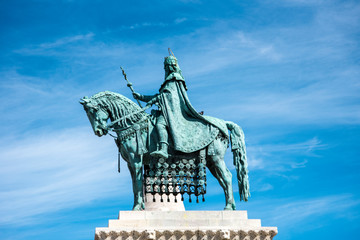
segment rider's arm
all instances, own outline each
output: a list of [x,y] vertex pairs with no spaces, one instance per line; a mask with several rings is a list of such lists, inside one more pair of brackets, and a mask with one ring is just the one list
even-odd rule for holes
[[138,93],[133,93],[134,98],[144,102],[148,102],[157,97],[160,94],[150,95],[142,95]]
[[142,99],[140,99],[141,101],[148,102],[155,100],[159,94],[154,94],[156,95],[141,95]]
[[160,98],[160,94],[156,94],[152,96],[150,96],[151,98],[148,102],[147,100],[147,105],[152,105],[158,102]]
[[163,97],[167,98],[168,96],[166,95],[171,95],[171,92],[167,90],[165,90],[159,93],[160,94],[156,94],[154,95],[149,97],[152,97],[150,101],[147,102],[147,105],[152,105],[159,102],[162,97]]

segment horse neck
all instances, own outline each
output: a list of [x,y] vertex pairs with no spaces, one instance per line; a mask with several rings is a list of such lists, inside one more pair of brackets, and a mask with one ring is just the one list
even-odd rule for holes
[[118,104],[113,104],[109,103],[107,107],[108,113],[109,113],[109,117],[111,121],[114,121],[122,117],[121,114],[121,108],[119,108]]
[[[115,121],[124,117],[130,114],[139,110],[140,110],[140,108],[136,108],[130,104],[119,100],[118,100],[114,102],[109,102],[107,108],[108,108],[109,116],[111,121]],[[121,129],[122,128],[126,128],[130,127],[137,122],[143,119],[136,119],[134,115],[122,120],[115,124]]]

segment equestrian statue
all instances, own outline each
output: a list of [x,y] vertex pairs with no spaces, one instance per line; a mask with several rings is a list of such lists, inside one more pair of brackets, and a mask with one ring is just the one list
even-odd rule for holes
[[[115,140],[120,155],[126,161],[132,178],[134,198],[133,210],[145,210],[144,188],[146,193],[157,194],[164,196],[174,195],[181,194],[183,200],[183,195],[188,194],[191,202],[191,195],[195,195],[197,199],[201,194],[203,198],[206,191],[206,166],[224,190],[226,203],[225,210],[235,210],[235,204],[232,185],[232,175],[226,166],[224,160],[224,156],[230,141],[233,154],[233,160],[236,170],[240,196],[240,200],[247,201],[250,196],[245,143],[243,131],[237,124],[198,113],[191,104],[187,94],[187,87],[176,57],[172,53],[164,59],[165,79],[156,95],[147,96],[134,92],[131,82],[127,83],[133,92],[133,96],[140,106],[123,95],[108,91],[100,92],[89,98],[84,96],[80,102],[87,114],[95,134],[100,137],[106,135],[111,131],[116,133]],[[151,115],[144,111],[155,104],[157,108],[151,110]],[[139,101],[145,102],[146,106],[142,108]],[[123,71],[126,80],[126,75]]]

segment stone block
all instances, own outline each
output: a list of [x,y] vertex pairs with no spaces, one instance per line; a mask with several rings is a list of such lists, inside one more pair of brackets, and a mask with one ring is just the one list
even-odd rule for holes
[[271,240],[277,233],[277,227],[261,227],[261,219],[247,219],[247,211],[120,211],[118,220],[109,220],[108,228],[96,228],[95,240],[108,240],[113,239],[119,240],[123,239],[130,240],[151,240],[160,239],[183,240],[198,240],[213,239],[233,240],[258,239]]

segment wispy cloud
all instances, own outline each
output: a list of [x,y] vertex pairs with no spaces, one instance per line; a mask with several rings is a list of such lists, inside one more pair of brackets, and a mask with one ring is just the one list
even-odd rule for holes
[[66,44],[71,44],[78,41],[86,40],[91,39],[94,35],[94,33],[89,33],[87,34],[83,34],[67,37],[61,38],[51,43],[43,43],[39,45],[40,50],[41,49],[44,49],[53,48],[65,45]]
[[291,144],[275,144],[263,145],[258,147],[254,146],[250,147],[251,152],[252,151],[257,151],[271,153],[284,152],[293,153],[297,153],[301,152],[305,154],[313,154],[314,151],[318,150],[325,149],[328,147],[326,144],[322,144],[320,140],[316,137],[315,137],[304,142],[303,142]]
[[[229,27],[220,23],[211,29],[201,29],[196,32],[192,38],[184,37],[180,36],[181,40],[185,46],[190,45],[197,51],[201,51],[201,55],[197,52],[188,52],[184,53],[186,59],[193,60],[183,63],[185,68],[188,69],[187,76],[194,78],[203,74],[209,74],[228,67],[241,66],[239,65],[252,62],[259,60],[274,62],[278,62],[282,57],[273,44],[268,42],[252,38],[250,34],[242,31],[232,29],[221,33],[217,33],[218,28],[227,28]],[[190,67],[187,65],[194,61],[200,63],[196,68]],[[196,37],[199,41],[195,43],[191,40]],[[215,36],[208,36],[213,34]]]
[[277,226],[279,231],[279,237],[287,239],[292,239],[294,235],[301,235],[310,230],[318,228],[325,229],[335,226],[334,222],[338,224],[340,222],[344,223],[344,230],[347,230],[348,225],[352,225],[356,229],[356,223],[360,216],[358,212],[360,202],[358,198],[351,194],[343,193],[328,195],[317,196],[313,197],[301,193],[296,195],[296,197],[284,198],[275,197],[270,199],[259,199],[252,198],[247,207],[249,216],[249,218],[261,218],[263,226]]
[[[328,176],[327,169],[336,170],[340,159],[331,158],[332,150],[339,151],[327,142],[335,142],[332,130],[341,128],[341,137],[353,135],[347,127],[356,128],[360,122],[360,72],[358,66],[360,5],[355,1],[288,0],[280,1],[253,1],[246,3],[230,1],[216,5],[195,0],[182,0],[188,12],[183,10],[183,3],[174,16],[173,11],[180,2],[157,6],[151,4],[162,16],[154,16],[133,6],[123,14],[114,7],[109,12],[106,6],[120,6],[114,3],[96,5],[103,12],[114,13],[105,18],[93,14],[92,4],[76,5],[85,11],[69,8],[64,12],[74,10],[72,19],[76,21],[71,28],[52,18],[46,18],[35,4],[21,7],[22,14],[5,14],[20,17],[13,21],[10,17],[6,36],[10,47],[5,47],[7,54],[0,68],[0,111],[2,115],[0,122],[0,174],[2,178],[0,185],[0,225],[5,228],[43,222],[55,211],[60,213],[65,209],[87,207],[89,202],[102,198],[119,197],[132,201],[131,184],[127,168],[119,176],[116,171],[116,147],[111,138],[98,138],[94,136],[84,113],[78,103],[80,97],[104,90],[112,90],[132,97],[121,75],[120,65],[124,67],[136,91],[146,94],[155,94],[164,77],[163,60],[169,46],[178,58],[189,88],[188,94],[196,109],[205,110],[205,114],[237,122],[244,130],[247,138],[251,191],[255,193],[246,208],[257,205],[249,214],[259,213],[255,218],[263,218],[272,225],[278,225],[282,231],[300,225],[302,230],[306,228],[306,223],[320,223],[325,219],[355,219],[359,205],[356,186],[345,181],[359,178],[340,175],[347,171],[356,172],[356,165],[343,166],[336,179]],[[215,179],[209,177],[209,200],[201,207],[209,209],[223,209],[223,191]],[[319,185],[310,186],[310,174],[321,174],[323,182],[332,179],[331,186],[322,185],[324,192],[339,189],[345,184],[354,194],[325,195],[318,190]],[[348,147],[350,156],[356,155],[356,140],[351,146],[340,138],[339,145]],[[79,225],[88,225],[88,219],[77,223],[71,222],[72,228],[82,229]],[[306,192],[297,192],[299,184],[309,184]],[[6,12],[15,13],[16,7],[7,3]],[[227,153],[226,160],[233,172],[231,153]],[[316,160],[327,163],[319,173]],[[60,218],[72,219],[72,214],[58,214]],[[70,232],[62,226],[56,226],[57,231]],[[34,227],[35,236],[44,236]],[[41,229],[53,236],[52,229]],[[39,14],[39,18],[30,19],[31,14]],[[268,196],[266,201],[259,200],[259,196]],[[51,30],[34,36],[43,29]],[[59,13],[65,11],[59,4]],[[293,198],[280,198],[285,195]],[[13,238],[9,230],[8,237]],[[58,23],[60,28],[53,28]],[[196,204],[189,207],[196,209]]]
[[[282,202],[286,202],[275,207],[273,211],[272,222],[283,225],[286,224],[287,226],[291,225],[295,227],[302,222],[307,221],[311,221],[317,217],[322,216],[332,216],[332,218],[344,218],[351,219],[355,217],[359,217],[359,214],[348,210],[360,205],[360,200],[354,199],[353,195],[347,194],[340,194],[338,195],[333,195],[315,198],[304,199],[298,200],[293,200],[287,199],[286,201],[282,200]],[[316,223],[321,225],[320,221]]]
[[59,38],[53,42],[48,42],[33,46],[21,49],[14,51],[17,53],[31,55],[43,54],[45,50],[46,51],[51,50],[71,44],[74,44],[75,42],[79,42],[92,39],[94,35],[94,33],[89,33],[85,34],[81,34],[73,36]]
[[187,18],[183,17],[181,18],[177,18],[173,21],[177,24],[179,24],[184,22],[187,21]]
[[[176,46],[174,52],[181,56],[180,63],[192,92],[197,94],[195,101],[211,107],[210,111],[219,116],[224,116],[235,121],[245,121],[249,118],[257,126],[262,119],[267,119],[267,124],[330,124],[356,124],[360,122],[360,109],[357,103],[359,88],[357,78],[360,74],[355,65],[350,63],[343,67],[333,67],[332,61],[342,62],[351,51],[352,40],[347,37],[346,29],[340,26],[350,25],[354,27],[358,7],[344,6],[339,9],[346,18],[341,20],[331,16],[335,14],[333,8],[329,7],[318,10],[311,25],[277,29],[268,28],[262,31],[251,32],[233,28],[220,20],[212,25],[198,29],[194,32],[172,36],[158,44],[149,42],[141,45],[119,42],[107,46],[98,41],[69,47],[66,51],[43,51],[44,55],[49,55],[69,61],[69,58],[75,59],[76,66],[79,70],[97,72],[100,77],[97,82],[108,82],[109,86],[119,77],[117,72],[98,64],[100,62],[119,63],[113,69],[124,63],[133,67],[129,68],[131,78],[135,79],[138,91],[156,91],[152,84],[161,83],[158,77],[163,75],[161,61],[163,55],[159,52],[166,52],[161,46]],[[259,71],[251,71],[247,69],[233,70],[257,62]],[[140,23],[135,27],[150,26],[157,23],[146,22]],[[198,94],[205,88],[218,90],[205,94]],[[327,72],[321,72],[323,64],[330,64]],[[281,34],[281,40],[268,37]],[[240,101],[234,101],[234,96],[242,95]],[[185,18],[177,18],[174,23],[185,21]],[[220,71],[226,72],[224,76],[215,75]],[[73,41],[65,38],[55,42]],[[213,79],[221,79],[222,86]],[[228,68],[232,71],[231,76],[226,73]],[[82,37],[72,37],[77,40]],[[199,63],[194,67],[194,62]],[[159,59],[156,63],[153,59]],[[182,45],[178,46],[179,41]]]
[[[359,28],[359,6],[352,4],[334,7],[330,4],[325,7],[318,9],[311,24],[301,25],[284,28],[268,28],[262,31],[252,32],[241,31],[234,29],[227,31],[226,34],[211,32],[217,37],[209,38],[204,37],[202,44],[203,48],[199,47],[201,54],[186,54],[192,61],[201,63],[200,67],[195,68],[184,65],[192,71],[188,72],[190,78],[199,78],[203,81],[198,81],[191,87],[200,88],[207,86],[217,87],[216,91],[197,95],[200,103],[208,103],[211,107],[210,111],[240,121],[258,125],[261,119],[266,119],[267,124],[294,124],[298,125],[317,124],[335,125],[340,124],[358,124],[360,120],[360,108],[358,103],[360,71],[352,53],[357,51],[357,43],[353,37],[353,29]],[[215,74],[220,69],[227,69],[229,73],[223,71],[221,77]],[[221,107],[218,96],[222,92],[227,92],[221,98]],[[238,101],[234,101],[234,96],[239,96]],[[200,30],[196,36],[201,38]],[[269,36],[281,36],[281,38],[275,38]],[[202,83],[206,79],[206,84]],[[254,61],[257,65],[253,66]]]
[[154,23],[156,22],[145,22],[141,23],[138,23],[133,25],[127,26],[123,26],[119,29],[121,30],[126,29],[135,29],[145,27],[164,27],[168,25],[167,23],[160,22]]
[[[247,96],[237,103],[229,104],[218,109],[217,111],[230,113],[229,117],[244,121],[243,116],[251,116],[252,121],[263,119],[267,119],[267,124],[282,124],[284,123],[297,125],[320,124],[334,125],[339,124],[356,124],[360,123],[360,109],[356,101],[350,99],[357,99],[358,86],[352,82],[345,86],[338,86],[341,81],[340,79],[335,83],[324,82],[312,85],[308,87],[294,91],[282,92],[257,91],[255,96]],[[232,90],[233,93],[228,95],[235,94],[235,90]],[[237,114],[241,111],[241,115]],[[238,119],[240,117],[243,119]]]
[[[307,162],[308,162],[307,157],[317,157],[319,156],[316,152],[320,150],[324,150],[328,148],[327,144],[320,143],[322,142],[315,137],[304,142],[289,144],[280,143],[276,144],[256,145],[251,145],[247,150],[249,161],[249,168],[253,170],[260,170],[272,172],[277,171],[279,172],[288,171],[292,169],[301,168],[305,167]],[[299,162],[299,158],[301,159]]]
[[322,4],[326,1],[322,0],[282,0],[286,5],[286,3],[289,4],[306,5],[317,5]]
[[127,30],[136,30],[144,28],[163,28],[179,24],[181,24],[188,20],[188,19],[184,17],[179,17],[181,18],[176,18],[175,20],[167,22],[145,22],[141,22],[129,25],[123,25],[118,28],[106,31],[107,34],[120,31]]
[[252,191],[255,192],[253,191],[262,192],[269,191],[273,189],[274,189],[273,185],[269,184],[270,183],[266,183],[262,185],[261,186],[260,188],[256,188]]
[[[116,195],[119,189],[127,188],[131,183],[128,171],[124,171],[118,176],[116,169],[116,147],[111,138],[100,139],[94,136],[89,128],[74,128],[61,131],[53,131],[45,133],[39,133],[35,138],[33,134],[21,140],[13,141],[9,139],[6,146],[2,145],[0,152],[1,165],[0,174],[3,179],[0,186],[0,204],[1,225],[13,224],[22,225],[38,223],[37,216],[42,214],[84,205],[94,200]],[[131,201],[131,194],[128,192],[129,200]]]
[[[8,136],[5,133],[7,128],[12,129],[12,134],[17,134],[21,135],[37,127],[44,128],[49,127],[48,123],[55,122],[59,123],[56,128],[67,128],[69,124],[73,124],[80,118],[80,113],[75,110],[81,110],[78,100],[83,96],[89,93],[82,88],[82,87],[64,80],[58,75],[53,77],[60,81],[50,81],[44,77],[37,77],[20,74],[14,70],[0,73],[0,74],[6,81],[0,83],[0,90],[1,92],[0,101],[5,104],[0,105],[0,110],[4,112],[11,112],[11,114],[3,115],[1,121],[5,123],[0,128],[4,133],[2,137]],[[41,126],[37,126],[36,122],[42,122]],[[69,115],[70,111],[73,113]]]

